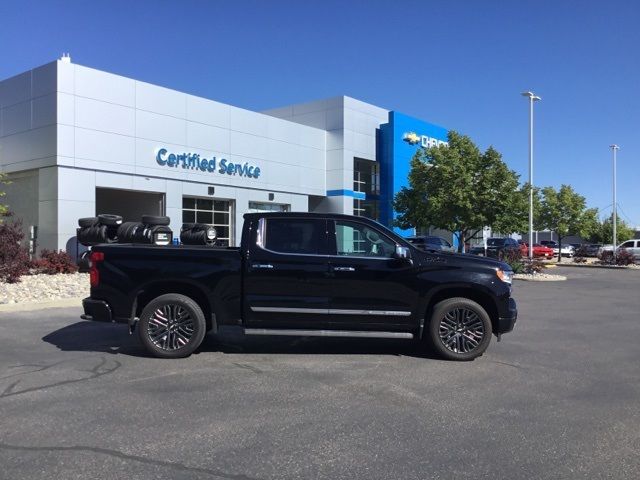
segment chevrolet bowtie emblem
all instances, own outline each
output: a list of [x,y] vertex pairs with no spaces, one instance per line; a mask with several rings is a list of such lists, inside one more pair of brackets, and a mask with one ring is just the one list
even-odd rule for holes
[[407,142],[412,145],[414,145],[420,142],[420,136],[419,136],[414,132],[408,132],[403,135],[403,140]]

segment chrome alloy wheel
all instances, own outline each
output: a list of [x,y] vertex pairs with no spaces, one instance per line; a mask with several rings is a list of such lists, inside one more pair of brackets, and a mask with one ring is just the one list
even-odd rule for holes
[[446,313],[440,321],[439,330],[439,337],[445,347],[449,350],[455,353],[469,353],[476,349],[481,343],[485,335],[485,330],[483,322],[476,312],[467,308],[454,308]]
[[148,323],[148,327],[147,331],[149,339],[158,347],[164,350],[176,350],[184,346],[189,343],[195,331],[195,323],[188,310],[181,305],[167,304],[156,309],[153,313]]

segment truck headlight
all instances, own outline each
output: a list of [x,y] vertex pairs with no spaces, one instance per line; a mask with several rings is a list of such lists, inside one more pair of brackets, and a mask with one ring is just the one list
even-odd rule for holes
[[506,283],[511,284],[512,284],[513,274],[514,272],[510,270],[505,270],[497,268],[496,273],[499,279]]

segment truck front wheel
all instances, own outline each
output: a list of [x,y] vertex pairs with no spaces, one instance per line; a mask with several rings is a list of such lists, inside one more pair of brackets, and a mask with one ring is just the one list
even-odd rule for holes
[[483,354],[488,347],[491,340],[492,330],[490,318],[481,305],[469,299],[460,297],[443,300],[435,305],[430,321],[428,331],[428,339],[436,351],[445,359],[464,361],[471,360]]
[[176,358],[185,357],[191,354],[199,347],[206,333],[206,324],[203,312],[199,305],[189,297],[179,294],[165,294],[156,298],[146,305],[141,315],[137,328],[140,340],[148,351],[158,357],[165,358]]

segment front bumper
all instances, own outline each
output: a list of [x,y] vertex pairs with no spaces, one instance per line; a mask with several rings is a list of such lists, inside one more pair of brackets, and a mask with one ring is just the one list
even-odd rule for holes
[[90,297],[88,297],[82,300],[84,313],[81,317],[81,319],[104,322],[110,322],[114,321],[111,310],[107,302],[100,300],[95,300]]
[[517,308],[515,300],[513,298],[509,298],[508,305],[508,310],[506,315],[498,318],[497,333],[498,335],[509,332],[514,328],[517,318]]

